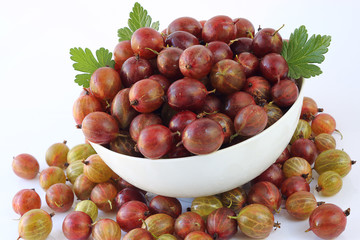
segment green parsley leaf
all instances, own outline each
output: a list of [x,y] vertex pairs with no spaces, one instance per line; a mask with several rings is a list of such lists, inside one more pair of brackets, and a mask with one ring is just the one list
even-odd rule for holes
[[96,59],[90,49],[86,48],[84,50],[81,48],[71,48],[70,51],[71,59],[75,62],[73,65],[74,69],[81,72],[84,72],[84,74],[78,74],[75,78],[75,82],[79,85],[84,87],[88,89],[91,76],[94,71],[101,67],[110,67],[114,68],[115,63],[112,59],[112,53],[108,50],[104,48],[101,48],[96,51]]
[[324,54],[328,52],[328,48],[330,44],[331,40],[331,36],[323,35],[312,35],[309,40],[307,30],[305,26],[300,26],[299,28],[294,30],[294,32],[290,35],[289,42],[284,41],[281,55],[284,57],[288,64],[289,68],[288,76],[291,78],[297,79],[301,77],[308,78],[316,76],[322,73],[321,69],[313,63],[321,64],[325,59]]
[[137,1],[129,15],[130,17],[128,20],[128,26],[130,27],[125,27],[118,30],[118,33],[119,41],[130,40],[133,33],[138,29],[142,27],[149,27],[153,28],[158,31],[159,29],[159,21],[153,22],[152,24],[152,19],[148,14],[147,10],[145,10]]

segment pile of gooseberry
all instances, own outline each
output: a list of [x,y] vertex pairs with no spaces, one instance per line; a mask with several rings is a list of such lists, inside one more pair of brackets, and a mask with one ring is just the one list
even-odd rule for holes
[[115,46],[114,53],[115,68],[107,67],[98,68],[91,76],[89,88],[84,90],[74,104],[73,113],[77,126],[81,128],[86,139],[91,142],[103,145],[114,151],[124,154],[152,159],[182,157],[201,154],[208,154],[258,134],[278,120],[297,99],[299,92],[298,82],[287,77],[289,66],[281,54],[283,42],[278,30],[267,28],[259,29],[256,33],[253,24],[245,18],[232,19],[227,16],[220,15],[202,22],[190,17],[183,17],[176,19],[161,33],[150,27],[139,28],[133,34],[131,40],[121,41]]
[[[118,43],[114,52],[115,68],[103,67],[95,71],[90,80],[90,88],[84,90],[74,104],[73,113],[77,125],[84,133],[86,140],[104,145],[117,152],[128,155],[154,159],[163,158],[184,157],[195,154],[207,154],[257,134],[278,120],[297,99],[299,90],[295,80],[287,78],[287,63],[280,54],[282,43],[278,30],[264,28],[255,33],[253,25],[244,18],[232,19],[226,16],[216,16],[206,21],[200,21],[187,17],[176,19],[161,33],[149,28],[141,28],[135,31],[131,40]],[[179,199],[148,193],[132,185],[114,173],[87,142],[69,148],[65,142],[52,144],[45,153],[48,167],[39,172],[39,164],[36,158],[29,154],[20,154],[13,158],[12,168],[15,174],[24,179],[38,178],[48,207],[54,212],[50,213],[43,210],[40,195],[33,189],[23,189],[14,196],[12,204],[15,212],[21,216],[19,223],[19,239],[46,239],[52,231],[52,219],[57,212],[66,212],[62,227],[64,236],[71,240],[92,238],[96,240],[125,239],[159,240],[230,239],[239,231],[249,238],[266,238],[280,225],[274,218],[283,207],[292,219],[309,220],[309,228],[303,231],[311,231],[321,238],[327,239],[339,236],[345,229],[350,209],[344,211],[334,204],[316,201],[314,190],[325,196],[336,195],[342,188],[342,178],[349,173],[354,163],[345,151],[337,149],[333,133],[337,131],[335,119],[329,113],[322,113],[313,99],[305,96],[300,118],[292,139],[273,165],[247,184],[217,195],[193,198],[190,208],[184,209]],[[115,214],[115,218],[98,218],[99,211]],[[315,189],[311,189],[310,182],[318,179]]]

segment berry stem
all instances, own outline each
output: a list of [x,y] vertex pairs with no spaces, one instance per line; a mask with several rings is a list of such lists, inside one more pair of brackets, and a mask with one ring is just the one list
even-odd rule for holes
[[272,34],[273,37],[286,25],[284,24]]

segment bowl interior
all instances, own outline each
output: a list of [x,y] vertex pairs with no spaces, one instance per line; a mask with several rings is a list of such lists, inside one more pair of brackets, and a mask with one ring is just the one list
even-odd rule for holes
[[288,144],[294,132],[298,122],[301,110],[303,98],[303,79],[299,79],[298,83],[300,90],[299,97],[290,109],[275,123],[257,135],[237,144],[217,151],[210,154],[192,156],[183,158],[161,159],[155,160],[143,158],[132,157],[114,152],[98,144],[92,143],[91,144],[95,150],[109,167],[122,178],[137,187],[152,193],[172,197],[188,198],[212,195],[227,191],[247,183],[268,168],[279,156]]

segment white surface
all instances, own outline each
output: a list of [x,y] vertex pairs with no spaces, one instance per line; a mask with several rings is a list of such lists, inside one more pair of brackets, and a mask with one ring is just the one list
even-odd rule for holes
[[[0,225],[1,239],[17,239],[17,216],[12,210],[11,201],[16,192],[24,188],[35,188],[44,199],[44,191],[38,186],[38,179],[26,181],[15,176],[11,169],[12,156],[22,153],[31,153],[39,160],[42,170],[46,167],[44,157],[46,149],[52,144],[66,139],[70,147],[84,141],[81,131],[76,129],[72,116],[72,104],[82,89],[73,82],[76,72],[72,70],[72,62],[69,58],[69,49],[73,47],[87,47],[94,51],[102,46],[112,51],[117,42],[117,29],[125,26],[134,1],[45,1],[38,0],[30,1],[20,0],[18,1],[1,1],[0,16],[0,68],[1,94],[0,151],[2,163],[0,175],[2,184],[0,201]],[[221,14],[233,17],[246,17],[256,26],[277,28],[284,24],[281,34],[285,39],[296,28],[304,24],[310,33],[332,35],[332,42],[325,61],[321,66],[324,73],[320,76],[309,80],[306,85],[306,95],[315,99],[321,107],[336,118],[338,128],[344,136],[343,141],[336,135],[338,142],[338,148],[343,149],[355,160],[360,160],[358,137],[360,132],[359,123],[360,115],[358,101],[360,87],[358,67],[360,53],[358,24],[360,20],[358,12],[360,5],[354,1],[254,1],[194,1],[184,0],[180,2],[158,1],[140,1],[154,19],[160,21],[160,29],[165,28],[174,18],[182,16],[191,16],[200,20]],[[318,199],[337,204],[344,209],[350,206],[352,212],[348,219],[347,230],[337,239],[358,239],[358,230],[360,219],[360,188],[358,179],[360,175],[360,165],[354,165],[353,170],[344,179],[344,186],[340,193],[333,197],[326,198],[316,195]],[[313,233],[303,233],[308,226],[307,221],[295,221],[289,218],[285,210],[275,216],[276,220],[282,223],[281,228],[270,235],[269,239],[317,239]],[[49,239],[62,240],[61,224],[65,214],[54,215],[54,227]],[[42,208],[49,211],[45,201]],[[236,239],[245,238],[240,234]]]
[[193,156],[184,158],[151,160],[127,156],[122,154],[119,154],[97,144],[92,144],[95,150],[110,168],[127,181],[139,188],[154,193],[166,196],[186,198],[206,196],[218,194],[225,192],[247,183],[267,169],[279,156],[289,143],[296,128],[300,114],[303,100],[304,92],[302,87],[298,99],[282,118],[259,134],[245,141],[230,147],[219,150],[211,154]]

